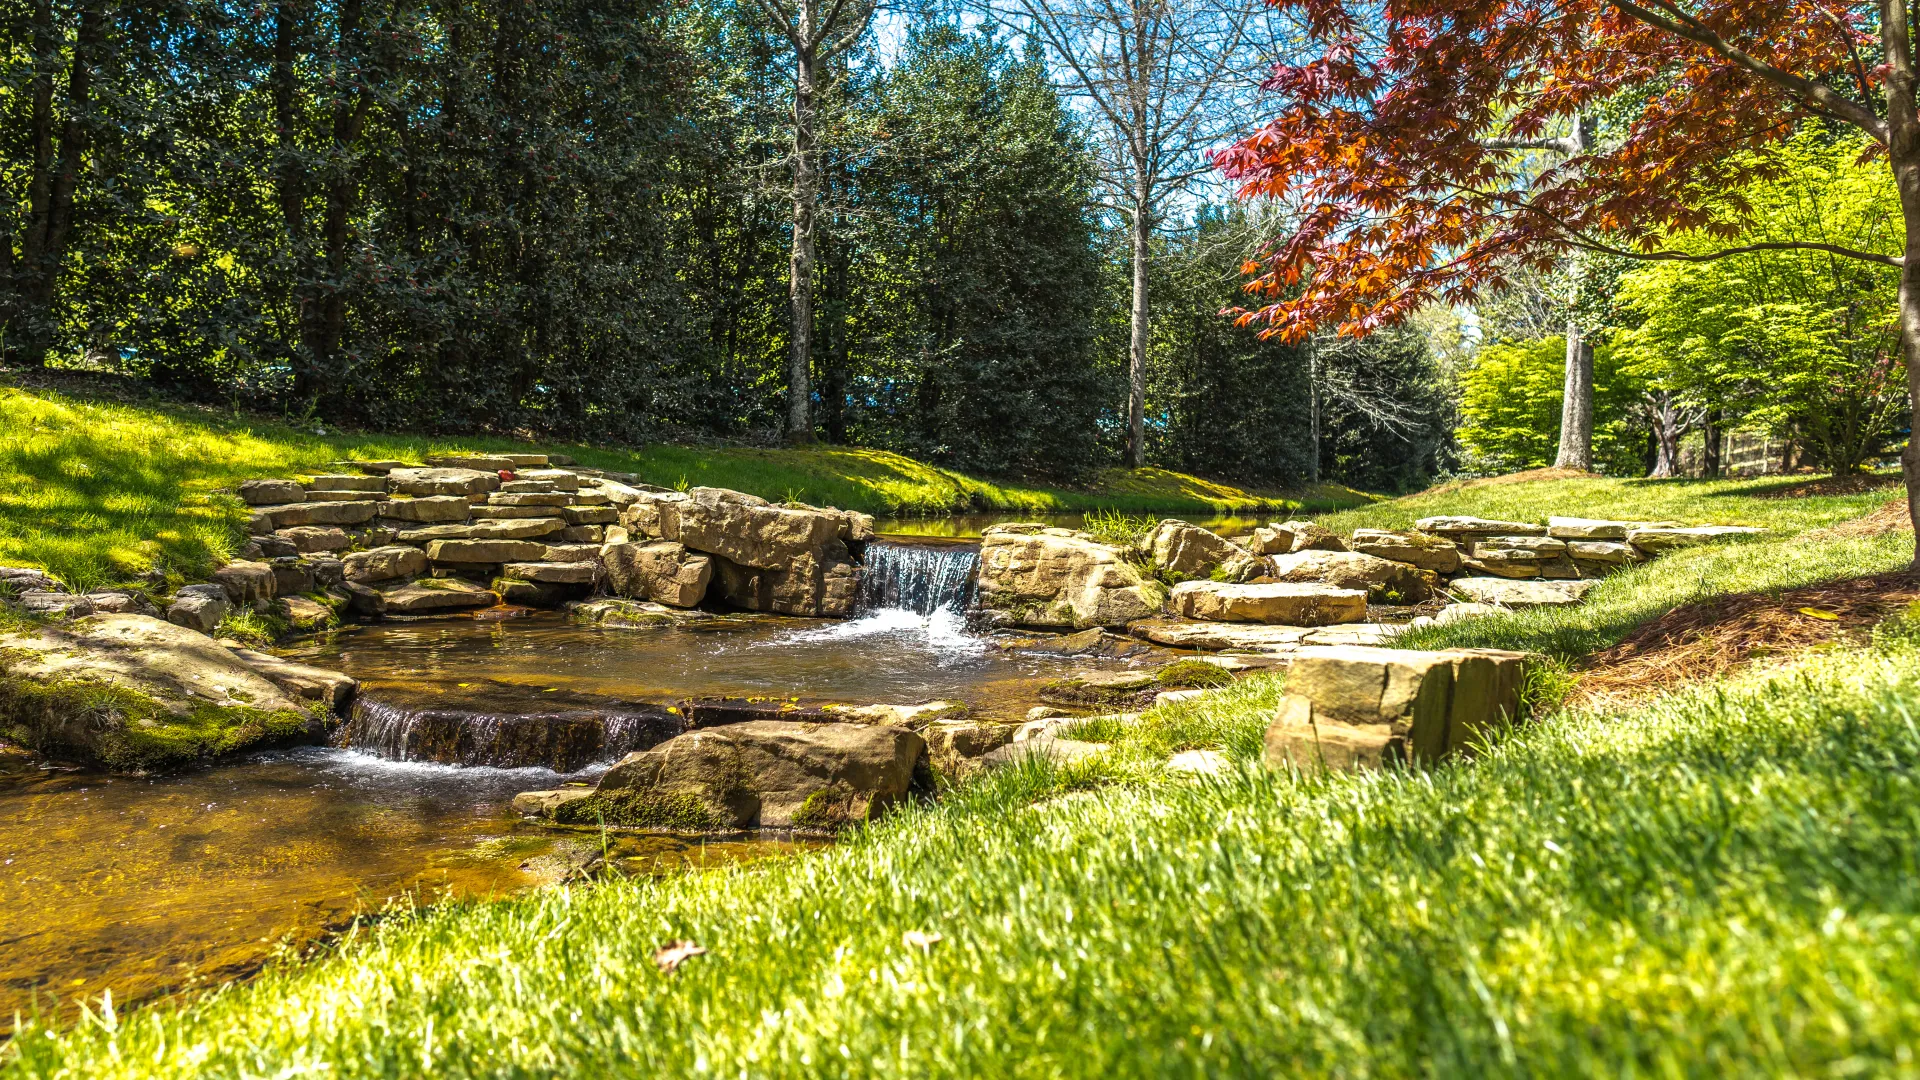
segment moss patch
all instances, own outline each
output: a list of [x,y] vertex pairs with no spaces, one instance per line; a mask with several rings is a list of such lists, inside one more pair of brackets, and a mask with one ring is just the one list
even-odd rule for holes
[[846,808],[852,792],[843,785],[836,783],[811,793],[792,817],[793,827],[803,829],[837,830],[851,821]]
[[1155,672],[1155,678],[1162,687],[1212,688],[1231,684],[1234,676],[1222,666],[1204,660],[1187,659],[1171,663]]
[[566,803],[555,809],[554,820],[560,824],[596,825],[693,831],[732,828],[735,822],[699,797],[685,793],[668,793],[639,789],[621,789],[611,792],[597,792],[591,796]]

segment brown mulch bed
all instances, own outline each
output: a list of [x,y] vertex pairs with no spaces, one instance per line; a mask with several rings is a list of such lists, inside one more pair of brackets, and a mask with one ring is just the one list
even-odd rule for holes
[[1822,537],[1849,538],[1861,538],[1879,536],[1895,532],[1912,530],[1912,523],[1906,498],[1900,497],[1889,501],[1865,516],[1806,534],[1802,539],[1816,539]]
[[1774,593],[1735,594],[1681,606],[1638,628],[1619,644],[1588,659],[1569,698],[1570,705],[1646,695],[1679,685],[1724,677],[1756,661],[1786,659],[1839,642],[1865,640],[1873,625],[1920,602],[1920,577],[1903,572],[1820,584]]

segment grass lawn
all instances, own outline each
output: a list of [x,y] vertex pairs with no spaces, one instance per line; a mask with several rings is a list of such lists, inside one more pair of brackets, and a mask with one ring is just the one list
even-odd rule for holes
[[[1278,676],[1246,680],[1218,696],[1150,712],[1141,726],[1093,733],[1117,740],[1111,755],[1063,769],[1039,764],[994,774],[939,803],[898,813],[831,850],[785,861],[655,880],[618,880],[406,915],[355,933],[332,954],[190,1002],[54,1028],[27,1023],[9,1048],[21,1076],[977,1076],[1056,1077],[1279,1075],[1607,1076],[1914,1075],[1920,1034],[1920,867],[1920,634],[1899,620],[1875,640],[1632,704],[1556,711],[1520,729],[1478,760],[1426,770],[1322,778],[1269,773],[1251,765],[1281,686]],[[1508,486],[1504,506],[1643,516],[1639,508],[1721,497],[1775,537],[1677,554],[1609,581],[1586,608],[1434,630],[1429,640],[1528,645],[1566,658],[1616,640],[1629,626],[1699,594],[1765,591],[1901,567],[1913,537],[1803,534],[1888,498],[1766,500],[1739,486],[1682,488],[1578,481]],[[1177,779],[1159,764],[1173,749],[1217,747],[1241,766],[1220,780]],[[1428,495],[1375,515],[1480,512],[1490,504]],[[710,949],[669,977],[654,970],[652,951],[678,938]],[[940,935],[929,948],[908,943],[908,931]]]
[[[241,542],[242,509],[226,492],[250,477],[274,477],[327,468],[328,462],[351,458],[420,460],[427,454],[455,450],[529,449],[528,444],[502,439],[311,433],[256,418],[150,402],[116,402],[0,385],[0,564],[44,566],[80,590],[123,581],[155,566],[196,575],[231,557]],[[1000,482],[955,473],[886,451],[834,448],[795,450],[653,446],[630,450],[539,443],[538,449],[569,453],[583,464],[637,474],[653,484],[730,487],[773,499],[789,499],[885,514],[936,514],[967,510],[1069,511],[1102,508],[1194,514],[1263,506],[1300,508],[1302,497],[1244,489],[1160,469],[1111,470],[1085,491]],[[1306,506],[1352,505],[1369,497],[1330,485],[1305,499]]]

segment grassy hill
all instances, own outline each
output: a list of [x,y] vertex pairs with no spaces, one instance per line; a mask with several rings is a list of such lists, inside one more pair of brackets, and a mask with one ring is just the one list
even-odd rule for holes
[[[1728,678],[1575,709],[1551,706],[1478,760],[1422,770],[1322,777],[1270,773],[1254,764],[1282,679],[1254,678],[1217,697],[1151,712],[1101,760],[1000,771],[936,805],[911,808],[819,854],[748,867],[564,888],[404,915],[355,930],[328,955],[186,1003],[52,1029],[29,1021],[8,1048],[19,1076],[876,1076],[1560,1076],[1901,1075],[1920,1036],[1920,977],[1911,961],[1920,932],[1920,621],[1899,612],[1867,633],[1839,634],[1813,652],[1780,652]],[[1764,481],[1697,484],[1545,479],[1432,492],[1365,510],[1372,522],[1444,512],[1565,512],[1738,519],[1774,530],[1756,541],[1682,552],[1608,580],[1579,612],[1522,614],[1428,631],[1427,645],[1496,641],[1558,655],[1567,681],[1596,651],[1679,606],[1742,595],[1826,627],[1784,589],[1901,570],[1913,538],[1874,509],[1888,491],[1774,495]],[[1170,751],[1216,747],[1241,766],[1220,780],[1180,779],[1160,766]],[[710,950],[669,977],[654,969],[652,951],[679,938]]]
[[124,580],[155,565],[196,575],[235,552],[244,515],[229,493],[244,479],[319,470],[343,458],[420,460],[429,454],[463,449],[552,451],[569,454],[585,465],[632,473],[661,486],[721,486],[767,497],[888,514],[942,514],[968,510],[1038,512],[1108,509],[1194,514],[1241,509],[1301,509],[1358,504],[1370,497],[1331,485],[1306,495],[1247,489],[1160,469],[1111,470],[1083,490],[981,479],[885,451],[842,448],[783,450],[663,445],[617,449],[487,438],[433,438],[394,434],[316,433],[257,418],[145,400],[131,402],[0,385],[0,564],[42,566],[82,589]]

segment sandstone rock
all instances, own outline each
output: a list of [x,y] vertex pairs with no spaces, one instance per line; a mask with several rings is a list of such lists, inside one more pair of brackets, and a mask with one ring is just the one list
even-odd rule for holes
[[250,608],[260,602],[272,599],[277,593],[277,583],[274,568],[267,563],[236,561],[213,571],[212,581],[221,586],[229,603],[237,607]]
[[384,501],[389,497],[384,491],[374,492],[347,490],[311,490],[306,493],[305,501],[309,503],[324,502],[345,502],[365,500]]
[[[547,492],[493,492],[488,499],[488,504],[496,506],[539,506],[557,508],[567,506],[573,497],[567,493],[558,491]],[[550,487],[551,481],[542,481]]]
[[865,705],[831,704],[824,706],[823,710],[842,722],[906,727],[921,731],[938,719],[958,720],[966,718],[969,709],[963,702],[936,700],[917,704],[869,704]]
[[392,499],[381,508],[381,516],[396,522],[419,523],[463,522],[469,518],[472,508],[466,497],[458,495],[447,495]]
[[1415,532],[1363,529],[1354,531],[1350,545],[1353,551],[1443,574],[1458,572],[1461,562],[1459,548],[1451,541],[1444,538]]
[[1044,761],[1056,765],[1066,765],[1100,756],[1110,749],[1109,744],[1090,742],[1048,736],[1009,743],[991,751],[979,759],[979,769],[992,770],[1022,763],[1031,760]]
[[296,526],[276,531],[274,535],[292,544],[298,552],[308,553],[344,550],[351,546],[351,540],[344,531],[338,528],[317,526]]
[[1624,565],[1635,558],[1635,550],[1630,544],[1616,542],[1569,540],[1567,544],[1567,553],[1577,563],[1591,563],[1612,566]]
[[1287,679],[1287,696],[1267,738],[1267,761],[1272,766],[1347,768],[1378,765],[1395,758],[1429,762],[1470,750],[1475,743],[1501,725],[1518,721],[1525,660],[1523,654],[1494,650],[1451,650],[1435,652],[1357,647],[1309,648],[1297,653]]
[[410,546],[395,545],[350,553],[343,558],[345,576],[349,580],[359,582],[379,582],[419,576],[428,572],[428,555],[421,550]]
[[1564,540],[1624,540],[1633,524],[1629,522],[1554,516],[1548,519],[1547,535]]
[[785,569],[797,555],[815,556],[837,542],[841,521],[837,515],[774,506],[758,498],[723,489],[694,488],[687,501],[678,505],[679,541],[694,550],[721,556],[737,566],[761,569]]
[[88,597],[63,591],[30,589],[19,593],[15,602],[25,613],[42,618],[59,619],[81,618],[95,613],[96,605]]
[[[430,455],[426,458],[427,465],[441,469],[475,471],[496,475],[501,471],[517,471],[519,467],[512,455],[501,454],[458,453],[454,454]],[[546,460],[542,456],[539,464],[544,464]]]
[[466,581],[450,578],[446,579],[428,579],[412,584],[379,591],[382,612],[386,614],[414,615],[492,606],[500,600],[495,593]]
[[577,596],[583,591],[580,587],[500,577],[492,580],[490,588],[504,604],[541,608],[552,608],[561,606],[571,597]]
[[1364,619],[1366,610],[1366,593],[1361,590],[1341,588],[1323,584],[1282,583],[1259,585],[1243,585],[1191,580],[1174,586],[1169,604],[1175,614],[1189,618],[1231,622],[1255,622],[1293,626],[1318,626]]
[[[617,492],[603,486],[617,506],[621,506],[621,524],[635,536],[679,541],[680,510],[691,503],[690,495],[678,492],[647,492],[626,488]],[[622,504],[622,497],[630,500]]]
[[[712,585],[730,605],[746,610],[815,617],[846,617],[852,614],[859,579],[852,563],[841,561],[824,563],[805,553],[792,559],[786,570],[769,570],[739,566],[723,558],[714,557]],[[845,551],[836,539],[832,550]]]
[[1166,765],[1168,772],[1197,776],[1217,776],[1225,773],[1230,767],[1230,763],[1224,754],[1213,750],[1197,749],[1179,752],[1171,756]]
[[606,570],[610,590],[618,595],[636,599],[650,599],[676,607],[690,608],[703,601],[713,576],[713,560],[706,556],[692,554],[681,544],[664,541],[610,544],[601,548],[601,558]]
[[485,520],[548,520],[554,518],[557,508],[544,506],[499,506],[488,504],[472,506],[473,518]]
[[1285,655],[1292,652],[1302,641],[1308,631],[1300,627],[1256,624],[1205,622],[1156,618],[1135,621],[1128,626],[1128,631],[1136,636],[1168,647],[1217,651],[1232,649],[1237,651]]
[[1126,562],[1119,549],[1096,542],[1088,534],[1034,524],[993,526],[983,531],[977,594],[981,608],[1004,612],[1015,623],[1040,627],[1116,627],[1154,614],[1166,599],[1165,587]]
[[167,621],[201,634],[211,635],[228,612],[230,605],[224,595],[216,596],[201,594],[189,594],[183,589],[167,609]]
[[122,590],[88,592],[84,598],[91,605],[93,613],[110,614],[138,614],[161,618],[163,613],[142,595]]
[[[1545,536],[1500,536],[1474,540],[1464,565],[1474,572],[1512,578],[1528,578],[1545,575],[1550,565],[1565,561],[1565,541]],[[1551,575],[1558,577],[1576,577],[1569,563],[1565,572]]]
[[294,662],[246,648],[229,648],[231,653],[255,672],[273,683],[290,696],[311,703],[342,717],[357,690],[357,681],[339,672]]
[[1165,519],[1139,541],[1137,547],[1155,566],[1173,574],[1189,577],[1206,577],[1225,560],[1248,555],[1246,550],[1206,529],[1175,519]]
[[595,525],[567,526],[560,531],[560,537],[563,541],[575,543],[589,543],[598,544],[603,542],[607,539],[606,532],[608,526]]
[[478,470],[463,468],[399,468],[391,471],[387,478],[391,493],[418,497],[468,495],[490,492],[497,489],[500,483],[496,470]]
[[427,546],[427,558],[436,563],[461,564],[493,564],[540,561],[546,556],[546,545],[524,540],[435,540]]
[[567,604],[570,616],[580,621],[613,627],[637,629],[661,629],[710,621],[715,617],[706,613],[669,607],[658,603],[625,599],[599,598]]
[[546,584],[581,584],[590,585],[597,579],[600,564],[591,562],[528,562],[524,563],[508,563],[503,566],[502,575],[509,579]]
[[273,603],[275,612],[297,631],[312,631],[332,625],[335,618],[333,610],[325,605],[300,595],[291,595],[278,598]]
[[927,744],[931,765],[950,780],[957,780],[981,769],[983,760],[988,754],[1010,743],[1012,730],[1008,725],[961,720],[936,720],[925,727],[921,733]]
[[676,737],[648,751],[628,755],[603,775],[597,793],[609,823],[730,829],[755,827],[829,830],[870,819],[906,797],[928,755],[925,740],[905,728],[834,723],[821,724],[758,720],[701,729]]
[[292,557],[300,554],[298,547],[291,541],[276,535],[255,536],[249,543],[250,558],[272,560]]
[[1547,531],[1544,526],[1466,516],[1421,518],[1416,524],[1418,531],[1465,541],[1489,536],[1545,536]]
[[1567,606],[1579,603],[1597,582],[1590,580],[1558,581],[1537,581],[1517,580],[1495,577],[1466,577],[1453,580],[1450,584],[1451,592],[1465,600],[1511,608],[1523,608],[1543,606]]
[[240,497],[245,503],[255,506],[275,506],[301,503],[306,499],[305,490],[295,481],[283,479],[255,479],[242,481],[239,491]]
[[1345,589],[1360,589],[1377,602],[1417,604],[1430,598],[1438,586],[1438,577],[1431,571],[1357,552],[1309,550],[1287,555],[1271,556],[1269,574],[1275,581],[1293,583],[1322,583]]
[[1690,527],[1653,527],[1632,529],[1627,535],[1627,542],[1643,553],[1654,554],[1739,537],[1759,535],[1765,533],[1766,529],[1738,526],[1706,525]]
[[36,568],[0,567],[0,583],[16,591],[35,590],[59,591],[64,588],[57,580],[44,571]]
[[312,572],[316,587],[324,589],[342,584],[344,580],[344,564],[342,560],[322,555],[306,558],[306,564]]
[[277,528],[308,525],[346,525],[361,524],[372,520],[388,504],[363,498],[347,501],[308,501],[294,507],[292,519],[283,519],[283,515],[276,511],[274,518]]
[[588,562],[599,563],[601,550],[603,545],[590,543],[547,543],[544,562]]
[[581,786],[549,790],[525,792],[515,795],[510,805],[514,812],[527,816],[552,817],[560,807],[572,802],[592,796],[595,792],[592,787]]
[[1289,521],[1256,529],[1247,548],[1257,554],[1288,554],[1308,550],[1346,551],[1348,546],[1337,534],[1313,522],[1296,520]]
[[578,490],[582,481],[579,474],[568,470],[545,468],[515,469],[515,479],[546,481],[553,484],[558,491],[571,492]]
[[314,475],[307,482],[309,493],[320,491],[372,493],[384,495],[387,491],[387,482],[384,477],[378,476],[339,474]]
[[619,512],[610,506],[584,506],[570,505],[562,508],[561,513],[568,524],[574,526],[606,525],[616,523],[619,519]]
[[597,490],[582,490],[571,494],[572,504],[576,506],[609,507],[613,505],[609,497]]
[[498,489],[498,493],[550,493],[557,492],[559,488],[550,480],[535,480],[517,479],[512,481],[503,481]]

